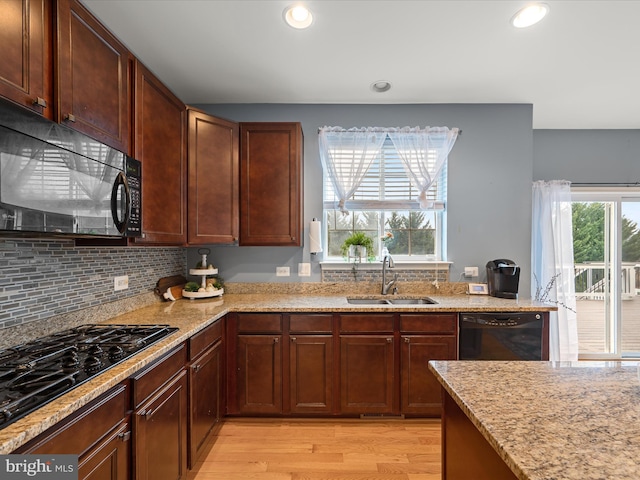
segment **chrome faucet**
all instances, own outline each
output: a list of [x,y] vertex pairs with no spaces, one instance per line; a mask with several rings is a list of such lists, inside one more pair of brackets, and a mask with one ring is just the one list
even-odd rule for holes
[[398,274],[394,272],[394,277],[390,281],[386,281],[387,268],[392,269],[395,265],[393,260],[390,255],[386,255],[383,259],[382,270],[382,285],[381,294],[384,295],[388,294],[389,290],[393,287],[393,294],[397,293],[397,288],[396,283],[398,278]]

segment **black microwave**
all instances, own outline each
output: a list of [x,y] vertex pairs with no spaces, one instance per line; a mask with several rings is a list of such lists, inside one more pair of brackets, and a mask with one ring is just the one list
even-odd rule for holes
[[142,235],[141,189],[142,185],[141,162],[106,145],[59,125],[49,122],[22,121],[6,122],[6,109],[4,117],[0,113],[0,233],[16,235],[32,235],[90,237],[133,237]]

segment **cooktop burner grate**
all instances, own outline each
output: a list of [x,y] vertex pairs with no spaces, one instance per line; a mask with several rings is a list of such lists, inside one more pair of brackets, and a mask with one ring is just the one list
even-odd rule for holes
[[0,428],[3,428],[80,385],[178,330],[165,325],[112,325],[90,324],[59,332],[33,341],[0,351]]

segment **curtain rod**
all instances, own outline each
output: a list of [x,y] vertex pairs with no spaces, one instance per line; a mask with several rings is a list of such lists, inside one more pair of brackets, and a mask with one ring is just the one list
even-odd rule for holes
[[[458,136],[462,135],[462,129],[458,129]],[[318,128],[317,133],[321,133],[319,132],[323,129],[322,128]],[[344,129],[345,132],[349,130],[348,129]],[[384,131],[384,128],[383,129]]]
[[631,187],[640,187],[640,182],[626,182],[622,183],[606,182],[571,182],[571,186],[581,187],[582,186],[604,186]]

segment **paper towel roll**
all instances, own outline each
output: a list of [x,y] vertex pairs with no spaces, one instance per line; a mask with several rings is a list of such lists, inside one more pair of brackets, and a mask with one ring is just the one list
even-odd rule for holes
[[321,222],[315,218],[310,222],[309,234],[310,244],[310,253],[313,254],[322,252],[322,243],[321,226]]

